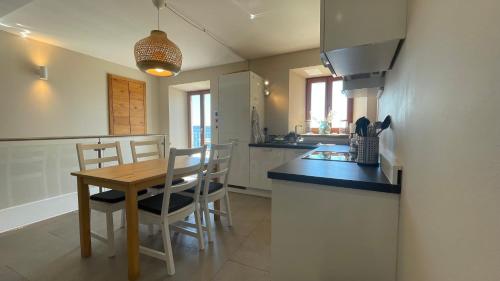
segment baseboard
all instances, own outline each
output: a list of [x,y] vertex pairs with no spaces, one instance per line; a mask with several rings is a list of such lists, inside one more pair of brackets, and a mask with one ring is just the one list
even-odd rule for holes
[[37,201],[0,210],[0,233],[20,228],[41,221],[67,213],[74,211],[78,209],[78,205],[77,192],[65,194]]
[[252,188],[238,187],[232,187],[230,186],[228,187],[230,192],[245,194],[263,197],[270,198],[272,198],[272,192],[269,190],[265,190]]

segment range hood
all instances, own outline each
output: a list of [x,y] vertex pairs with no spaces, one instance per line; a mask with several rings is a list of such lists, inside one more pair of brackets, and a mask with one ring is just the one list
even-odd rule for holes
[[329,68],[333,75],[344,77],[345,90],[351,90],[355,89],[383,87],[384,83],[385,72],[392,68],[406,35],[406,0],[321,0],[321,59],[324,65]]

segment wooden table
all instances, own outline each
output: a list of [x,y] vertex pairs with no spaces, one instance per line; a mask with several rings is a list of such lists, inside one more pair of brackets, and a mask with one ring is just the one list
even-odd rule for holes
[[[166,159],[156,159],[142,162],[71,173],[72,176],[77,176],[80,235],[81,257],[91,257],[90,215],[89,200],[89,185],[98,186],[125,192],[126,198],[127,242],[128,262],[128,279],[134,281],[138,279],[140,274],[139,259],[139,232],[138,215],[137,192],[152,186],[163,184],[165,183],[167,168],[168,163]],[[174,174],[174,178],[186,175],[185,167],[194,164],[199,158],[183,156],[176,159]]]

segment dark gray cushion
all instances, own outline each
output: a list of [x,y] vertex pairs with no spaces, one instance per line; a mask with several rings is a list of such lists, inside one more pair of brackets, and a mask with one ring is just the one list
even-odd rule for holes
[[[175,179],[172,181],[172,185],[175,185],[180,184],[185,182],[186,181],[182,178],[178,178],[180,179]],[[153,186],[152,188],[159,189],[163,189],[164,187],[163,183],[162,185]]]
[[[138,208],[161,216],[161,212],[163,201],[163,194],[159,194],[154,196],[138,201]],[[169,209],[169,213],[174,212],[193,203],[194,199],[190,197],[181,195],[173,192],[170,196]]]
[[[219,190],[223,188],[223,184],[222,183],[210,182],[209,187],[209,194]],[[187,190],[184,192],[193,193],[195,192],[195,188],[192,188]],[[202,182],[202,185],[201,190],[204,186],[204,182]],[[202,193],[203,193],[203,190],[202,190],[199,192]]]
[[[91,200],[108,203],[117,203],[125,200],[125,193],[121,191],[113,190],[109,190],[111,191],[107,191],[95,194],[91,196],[90,197],[90,201]],[[138,195],[142,195],[146,193],[148,191],[144,190],[138,191]]]

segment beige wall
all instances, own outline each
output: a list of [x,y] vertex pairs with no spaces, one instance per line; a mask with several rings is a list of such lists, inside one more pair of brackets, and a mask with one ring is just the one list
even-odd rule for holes
[[[248,62],[241,62],[203,69],[181,72],[178,76],[170,78],[160,78],[160,97],[159,101],[160,107],[160,129],[161,133],[165,133],[170,135],[169,124],[169,99],[169,90],[170,86],[189,83],[210,80],[211,102],[212,112],[217,111],[218,97],[218,77],[221,75],[236,72],[243,71],[248,69]],[[212,134],[213,142],[218,142],[218,132],[214,127]],[[171,141],[172,143],[172,138],[176,137],[172,132]],[[212,124],[215,124],[212,114]]]
[[[289,129],[288,121],[289,117],[289,113],[288,109],[289,103],[289,70],[291,69],[322,64],[320,63],[318,48],[310,50],[275,56],[266,58],[208,68],[204,69],[182,72],[177,76],[173,78],[162,78],[160,84],[160,124],[161,132],[169,132],[168,123],[168,98],[169,100],[168,90],[169,86],[206,80],[210,80],[212,99],[212,111],[217,110],[218,96],[218,76],[225,74],[249,70],[270,81],[271,96],[266,97],[266,107],[265,122],[270,134],[286,134]],[[214,142],[216,140],[218,133],[215,128],[213,134]]]
[[[0,138],[55,136],[72,136],[108,134],[108,111],[106,74],[111,73],[145,81],[147,85],[147,91],[148,133],[158,133],[159,129],[158,117],[159,113],[158,100],[159,84],[158,79],[147,76],[137,70],[50,45],[0,31],[0,121]],[[38,65],[48,65],[49,81],[39,80],[38,71]]]
[[254,60],[249,61],[249,69],[270,82],[271,95],[266,98],[266,126],[269,130],[269,134],[286,134],[289,129],[289,70],[292,69],[310,66],[320,65],[319,49],[310,49],[312,50],[303,51]]
[[181,148],[185,148],[189,147],[188,126],[189,126],[188,115],[188,100],[187,93],[183,91],[170,86],[168,92],[169,90],[169,116],[170,142],[172,147]]
[[404,168],[403,186],[401,200],[398,276],[398,281],[468,281],[472,280],[493,281],[500,279],[500,120],[497,115],[500,102],[500,35],[498,31],[500,2],[495,0],[462,1],[446,0],[410,0],[407,39],[394,68],[388,75],[385,90],[380,100],[380,117],[390,113],[393,118],[392,129],[382,133],[382,146],[397,157]]
[[306,78],[297,73],[293,70],[289,70],[289,95],[288,102],[289,107],[288,110],[288,131],[294,131],[296,125],[302,125],[302,133],[305,129],[306,113],[306,99],[305,95],[306,87]]

